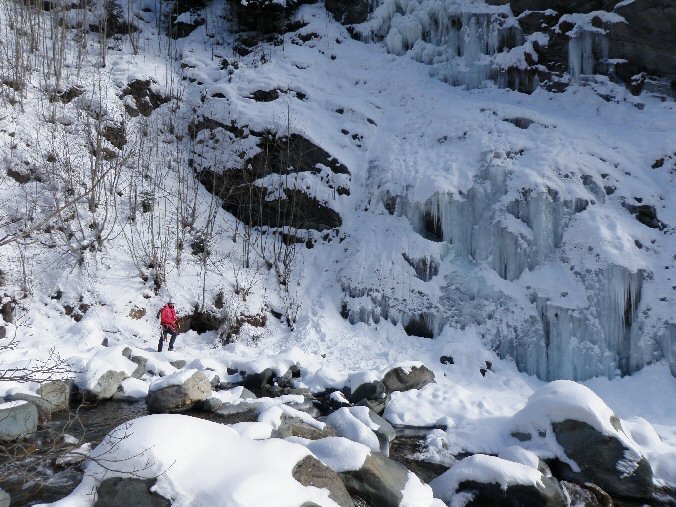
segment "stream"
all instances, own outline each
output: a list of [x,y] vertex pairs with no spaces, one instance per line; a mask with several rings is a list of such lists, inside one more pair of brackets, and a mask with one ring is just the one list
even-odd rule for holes
[[[82,479],[82,471],[78,465],[59,467],[54,463],[56,457],[65,453],[68,449],[62,442],[61,434],[71,435],[83,443],[90,442],[95,447],[112,429],[125,422],[148,414],[145,401],[129,402],[109,400],[92,405],[85,405],[73,411],[55,414],[52,420],[42,425],[38,433],[26,441],[23,447],[27,452],[10,461],[5,457],[0,458],[0,487],[8,492],[12,498],[11,507],[23,507],[56,501],[70,494]],[[428,481],[444,472],[447,467],[414,459],[414,455],[420,451],[425,441],[425,430],[418,433],[403,432],[390,444],[390,457],[417,474],[423,481]],[[236,414],[231,418],[203,411],[190,411],[183,414],[223,424],[242,422],[241,414]],[[356,498],[356,506],[368,506]]]

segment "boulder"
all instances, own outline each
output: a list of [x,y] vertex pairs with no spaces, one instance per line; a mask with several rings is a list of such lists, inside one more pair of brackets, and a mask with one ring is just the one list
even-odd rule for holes
[[383,382],[376,380],[371,382],[367,382],[360,385],[349,394],[348,398],[351,403],[357,403],[364,399],[369,400],[375,400],[385,398],[386,394],[386,389]]
[[403,497],[402,493],[408,481],[409,471],[402,465],[382,455],[375,453],[370,453],[359,470],[339,473],[348,491],[364,499],[374,506],[383,507],[399,507]]
[[40,397],[34,394],[24,393],[15,393],[5,397],[7,401],[27,401],[34,405],[37,409],[39,422],[42,423],[50,420],[52,416],[52,404]]
[[389,444],[395,438],[396,434],[391,424],[367,407],[361,406],[355,407],[345,407],[337,410],[325,418],[325,422],[333,427],[337,435],[368,446],[371,450],[381,452],[386,455],[389,453]]
[[612,500],[610,504],[602,503],[593,492],[586,488],[570,482],[565,481],[561,481],[560,485],[563,491],[569,500],[571,506],[580,507],[612,507]]
[[181,369],[185,367],[187,363],[186,362],[185,360],[173,360],[175,361],[171,361],[170,363],[173,367],[177,369]]
[[354,503],[349,494],[339,475],[321,462],[313,456],[307,456],[296,464],[292,472],[292,476],[300,483],[305,486],[310,486],[323,489],[329,490],[329,497],[341,507],[354,507]]
[[555,478],[545,476],[533,467],[489,455],[477,454],[460,460],[453,467],[430,483],[437,497],[448,503],[453,502],[460,496],[467,501],[462,505],[478,507],[567,507],[567,501]]
[[10,493],[8,493],[2,489],[0,489],[0,507],[9,507],[11,502],[11,498],[9,494]]
[[212,390],[208,379],[203,372],[195,370],[188,370],[165,377],[151,386],[146,401],[148,408],[151,413],[177,412],[187,410],[211,397]]
[[387,392],[404,391],[415,389],[419,389],[430,383],[435,382],[435,375],[430,369],[423,365],[419,366],[413,366],[409,368],[403,367],[398,367],[391,370],[386,373],[382,380]]
[[73,383],[69,380],[55,380],[42,383],[36,393],[42,398],[51,404],[51,412],[57,412],[69,409],[69,404]]
[[242,382],[242,385],[249,390],[258,391],[258,392],[267,387],[271,386],[276,376],[274,370],[270,368],[266,368],[263,372],[246,374]]
[[147,373],[147,366],[148,358],[141,356],[131,356],[129,359],[137,365],[137,367],[131,375],[134,378],[139,379]]
[[[653,492],[653,477],[651,465],[640,453],[615,436],[603,434],[590,425],[584,422],[569,419],[551,424],[557,441],[567,456],[578,464],[581,472],[575,472],[568,466],[562,464],[558,473],[561,478],[580,483],[593,482],[613,496],[640,498],[649,498]],[[620,424],[616,417],[616,424]],[[621,426],[617,427],[621,432]]]
[[204,401],[199,404],[199,408],[204,411],[209,412],[216,412],[223,406],[223,401],[215,397],[211,397]]
[[[559,459],[550,462],[554,475],[561,479],[580,484],[589,482],[594,483],[614,497],[647,498],[653,494],[653,474],[650,464],[642,454],[640,448],[624,431],[620,420],[604,402],[587,387],[572,381],[558,380],[545,385],[532,394],[524,408],[512,418],[513,436],[518,439],[531,441],[529,447],[545,449]],[[580,471],[573,470],[576,465]]]
[[275,436],[279,438],[285,438],[293,436],[313,440],[318,440],[324,438],[336,436],[336,432],[332,427],[327,424],[321,429],[311,425],[298,418],[283,414],[281,418],[281,424],[275,431]]
[[84,397],[86,401],[94,402],[96,401],[110,399],[118,390],[122,381],[128,377],[126,373],[117,371],[110,370],[101,375],[94,387],[90,388],[84,390]]
[[97,490],[97,497],[94,507],[127,507],[131,506],[146,507],[171,507],[171,501],[150,490],[157,479],[123,478],[109,478],[102,481]]
[[38,418],[38,408],[33,404],[26,401],[12,401],[0,404],[0,441],[12,441],[33,433],[37,430]]

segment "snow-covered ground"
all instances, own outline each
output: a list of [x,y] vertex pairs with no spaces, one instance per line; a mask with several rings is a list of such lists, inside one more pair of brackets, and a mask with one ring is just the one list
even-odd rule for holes
[[[393,395],[383,415],[395,426],[445,426],[431,433],[427,458],[450,464],[458,451],[495,454],[513,445],[509,424],[534,392],[552,378],[578,379],[595,392],[626,425],[653,464],[659,483],[676,486],[676,430],[676,370],[675,255],[676,106],[673,101],[647,95],[636,97],[603,77],[556,94],[539,89],[530,96],[487,84],[473,91],[451,86],[430,74],[430,67],[384,44],[357,42],[319,4],[303,6],[296,16],[307,25],[282,37],[282,45],[264,44],[246,57],[237,56],[219,3],[205,9],[210,21],[185,38],[172,41],[157,32],[155,5],[132,2],[132,19],[141,29],[135,55],[126,36],[111,44],[103,69],[93,49],[83,73],[68,72],[68,85],[81,84],[85,94],[70,103],[53,105],[57,122],[49,122],[40,75],[35,75],[21,106],[0,102],[0,143],[5,169],[19,166],[64,172],[66,160],[79,165],[87,178],[86,107],[102,95],[105,119],[127,126],[126,161],[147,155],[145,164],[125,163],[115,184],[121,193],[113,217],[104,222],[104,246],[75,258],[72,238],[43,226],[28,239],[1,247],[4,292],[17,300],[14,323],[5,325],[17,348],[3,352],[1,370],[49,357],[53,349],[72,366],[82,387],[92,387],[106,370],[134,371],[135,365],[120,355],[122,345],[147,358],[158,376],[178,371],[168,361],[187,360],[186,368],[209,369],[227,380],[229,368],[255,372],[272,366],[280,375],[297,362],[303,371],[297,386],[318,390],[379,377],[389,366],[419,360],[435,372],[436,384]],[[199,168],[230,169],[256,152],[253,136],[240,139],[220,128],[196,135],[197,149],[189,155],[188,123],[204,118],[246,126],[254,133],[269,129],[302,134],[350,169],[350,174],[301,172],[283,183],[301,189],[341,214],[339,232],[307,233],[316,242],[311,249],[300,248],[286,290],[259,258],[243,269],[241,225],[217,203],[208,263],[189,251],[209,217],[213,197],[200,185],[192,187],[183,180],[188,157]],[[215,331],[180,333],[175,352],[155,353],[159,329],[156,313],[170,297],[182,315],[198,307],[235,316],[267,315],[266,327],[244,324],[235,344],[222,346]],[[22,185],[2,174],[3,233],[14,233],[56,202],[52,187],[35,181]],[[134,79],[152,79],[157,93],[178,98],[161,105],[149,118],[126,116],[121,91]],[[134,167],[144,166],[150,175],[134,191],[155,190],[155,209],[130,222]],[[152,287],[156,269],[138,265],[154,238],[164,242],[166,281],[157,291]],[[192,230],[178,226],[178,194],[195,191],[197,223]],[[650,228],[632,216],[632,206],[653,206],[660,226]],[[37,385],[1,382],[0,395],[36,390]],[[255,90],[281,90],[279,99],[261,103],[250,98]],[[91,241],[86,223],[65,225],[84,245]],[[288,314],[299,311],[293,330],[270,314],[269,309]],[[404,328],[416,320],[434,339],[407,334]],[[128,388],[143,397],[153,375]],[[436,267],[422,276],[414,267],[423,258]],[[251,446],[229,432],[215,429],[237,445]],[[298,502],[319,498],[299,489]],[[218,293],[224,294],[225,310],[215,307]],[[338,186],[349,187],[349,195],[336,195]],[[441,364],[440,356],[452,356],[454,364]],[[183,243],[180,263],[174,244]],[[85,216],[101,221],[101,211]]]

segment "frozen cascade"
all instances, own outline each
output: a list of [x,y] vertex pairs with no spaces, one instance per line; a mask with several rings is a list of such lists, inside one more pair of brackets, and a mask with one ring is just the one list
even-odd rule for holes
[[582,30],[571,36],[568,45],[568,53],[569,71],[572,81],[578,81],[582,76],[605,72],[608,69],[602,69],[596,68],[600,65],[606,65],[608,60],[608,42],[605,33],[594,31]]
[[408,54],[416,60],[431,66],[433,75],[451,84],[471,88],[481,87],[487,80],[492,79],[502,86],[519,87],[527,83],[528,79],[519,80],[514,74],[518,67],[524,68],[523,62],[515,62],[508,58],[509,68],[498,62],[497,56],[525,43],[518,23],[509,10],[499,6],[477,3],[470,6],[453,0],[438,1],[422,0],[405,1],[385,0],[375,10],[370,20],[358,30],[363,38],[370,40],[384,38],[388,52],[399,55]]
[[[343,287],[347,297],[343,315],[352,322],[378,323],[381,319],[402,324],[408,334],[426,337],[437,336],[446,324],[459,328],[475,325],[486,341],[503,357],[512,357],[518,368],[544,379],[585,379],[598,375],[609,376],[629,374],[656,360],[667,358],[676,371],[676,324],[668,329],[647,329],[639,311],[644,283],[652,275],[642,270],[633,270],[610,263],[581,271],[568,262],[564,241],[567,226],[576,214],[585,211],[592,201],[580,198],[564,199],[553,189],[534,189],[508,190],[506,171],[489,165],[466,193],[436,193],[424,202],[413,202],[404,196],[396,198],[394,213],[406,217],[416,232],[435,243],[427,243],[438,263],[431,275],[427,258],[404,255],[398,268],[393,266],[375,286],[358,278],[343,279]],[[545,281],[532,287],[532,280],[543,266],[552,266],[565,287]],[[407,264],[415,269],[417,282],[396,283],[397,271]],[[576,290],[580,293],[563,299],[557,295],[566,290]],[[595,194],[586,181],[583,186]]]

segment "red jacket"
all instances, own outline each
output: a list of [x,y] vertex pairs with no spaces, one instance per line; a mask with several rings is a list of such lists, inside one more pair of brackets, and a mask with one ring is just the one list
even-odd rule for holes
[[168,304],[163,307],[161,311],[161,326],[172,329],[174,331],[176,331],[178,326],[178,320],[175,308],[171,308]]

